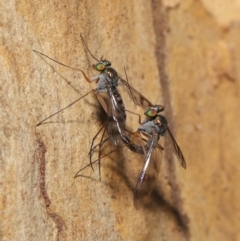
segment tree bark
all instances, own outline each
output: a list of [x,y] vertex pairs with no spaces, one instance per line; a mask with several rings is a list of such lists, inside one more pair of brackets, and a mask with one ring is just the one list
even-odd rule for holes
[[[240,199],[239,188],[240,124],[239,120],[240,86],[240,27],[240,1],[206,1],[180,0],[124,1],[30,1],[20,0],[1,3],[1,78],[1,169],[0,236],[2,240],[142,240],[240,240]],[[101,182],[99,176],[98,165],[94,165],[94,173],[90,167],[81,172],[82,176],[74,178],[75,174],[90,162],[88,154],[92,139],[102,125],[104,114],[95,96],[91,93],[77,103],[46,121],[44,125],[36,126],[40,121],[61,109],[94,88],[94,84],[90,86],[79,71],[64,67],[46,58],[42,58],[32,50],[36,50],[67,65],[82,69],[90,79],[98,74],[90,66],[96,62],[85,49],[80,37],[81,32],[91,52],[98,58],[102,56],[112,62],[112,66],[124,78],[124,65],[131,84],[152,102],[164,105],[166,119],[187,161],[187,170],[182,169],[170,148],[160,140],[164,150],[160,176],[147,205],[137,212],[133,205],[133,192],[137,178],[143,164],[142,158],[124,147],[101,159]],[[133,111],[143,116],[143,109],[134,105],[126,93],[121,92],[127,110]],[[134,132],[139,125],[138,117],[127,112],[127,126]],[[108,142],[103,147],[104,154],[114,149]],[[94,153],[94,160],[98,158],[98,153]]]

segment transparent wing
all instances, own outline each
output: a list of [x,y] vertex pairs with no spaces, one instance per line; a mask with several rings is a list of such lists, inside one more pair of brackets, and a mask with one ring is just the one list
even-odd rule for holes
[[123,84],[130,97],[136,105],[138,105],[144,107],[149,107],[154,106],[150,101],[134,88],[127,82],[129,81],[126,81],[123,79],[119,77],[120,80]]
[[186,162],[184,157],[179,146],[178,145],[169,128],[168,126],[166,130],[166,135],[170,142],[171,142],[171,147],[172,145],[173,150],[179,161],[181,166],[186,169]]
[[[158,148],[156,148],[158,144],[158,135],[159,134],[155,133],[149,138],[149,143],[145,146],[146,148],[147,153],[145,157],[145,162],[141,172],[140,172],[136,185],[134,192],[134,205],[136,209],[140,209],[146,197],[149,196],[152,191],[157,180],[160,169],[161,162],[162,156],[162,152],[163,151]],[[156,154],[156,150],[157,150],[161,151],[159,155]]]
[[108,88],[108,106],[107,115],[108,113],[107,129],[108,135],[111,141],[114,145],[119,145],[121,142],[121,136],[125,135],[124,134],[124,131],[126,119],[125,109],[124,105],[122,101],[122,98],[120,94],[116,88],[109,85]]

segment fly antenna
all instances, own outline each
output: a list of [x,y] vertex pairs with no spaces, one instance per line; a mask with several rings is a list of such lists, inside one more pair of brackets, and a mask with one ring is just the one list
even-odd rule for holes
[[88,47],[81,33],[80,34],[80,35],[82,42],[84,46],[91,56],[92,58],[99,62],[100,62],[91,52]]
[[160,97],[160,94],[159,94],[156,100],[155,104],[156,106]]

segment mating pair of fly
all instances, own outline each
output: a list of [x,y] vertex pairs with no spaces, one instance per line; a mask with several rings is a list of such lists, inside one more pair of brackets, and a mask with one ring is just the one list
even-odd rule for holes
[[[41,121],[36,125],[38,126],[42,124],[48,119],[69,107],[86,96],[91,92],[95,93],[107,116],[107,122],[100,129],[93,139],[89,153],[90,157],[90,163],[88,166],[92,166],[92,153],[97,146],[101,147],[108,139],[114,146],[116,146],[123,142],[130,150],[141,155],[144,160],[142,169],[139,175],[134,192],[134,205],[136,209],[140,208],[142,199],[151,193],[157,180],[160,169],[161,157],[153,155],[154,150],[164,151],[158,142],[161,136],[167,136],[171,143],[172,148],[178,159],[182,167],[186,169],[186,163],[183,155],[168,126],[167,119],[159,113],[165,110],[162,105],[154,105],[145,97],[130,85],[127,76],[125,68],[124,68],[126,80],[122,79],[118,74],[116,70],[111,67],[111,62],[102,58],[99,60],[92,54],[81,35],[81,39],[84,46],[93,59],[97,61],[97,63],[92,65],[93,68],[101,74],[91,79],[89,79],[83,70],[71,67],[51,58],[44,54],[34,50],[38,55],[46,57],[61,65],[81,72],[88,83],[96,81],[96,88],[90,91],[73,102],[69,105]],[[126,124],[126,110],[121,96],[118,90],[119,81],[124,86],[130,97],[135,104],[142,107],[146,110],[144,114],[147,117],[142,122],[139,114],[139,126],[136,132],[132,133],[125,128]],[[93,146],[95,139],[103,129],[103,135],[100,144]],[[107,93],[107,99],[103,99],[102,93]],[[139,137],[140,143],[136,144],[134,139]],[[103,139],[105,132],[107,132],[107,137],[104,141]],[[98,161],[100,162],[101,157],[99,149],[99,157]]]

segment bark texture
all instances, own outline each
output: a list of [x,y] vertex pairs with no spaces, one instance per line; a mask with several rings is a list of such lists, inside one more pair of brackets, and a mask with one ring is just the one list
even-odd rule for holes
[[[211,241],[240,240],[240,194],[239,190],[240,176],[240,126],[239,115],[240,93],[240,0],[200,1],[187,0],[115,1],[77,0],[65,1],[12,0],[1,2],[0,38],[1,88],[1,124],[0,221],[0,240],[57,240],[61,241],[84,240],[132,240],[136,241],[175,240]],[[85,81],[81,73],[61,66],[37,55],[32,50],[37,50],[70,66],[81,68],[91,77],[97,74],[90,67],[95,61],[86,52],[80,38],[81,32],[90,49],[97,58],[103,56],[111,61],[121,77],[125,75],[122,67],[126,66],[130,83],[154,103],[163,104],[167,110],[163,113],[168,119],[170,127],[186,158],[187,170],[181,168],[176,158],[166,145],[159,180],[147,206],[136,212],[132,200],[135,183],[143,163],[142,159],[125,148],[120,149],[102,160],[100,183],[97,164],[94,172],[88,167],[82,174],[86,176],[73,179],[77,171],[89,163],[88,154],[92,139],[101,126],[102,113],[96,98],[91,94],[60,114],[53,117],[46,124],[36,127],[37,123],[91,90],[91,86]],[[123,93],[126,108],[142,115],[142,108],[134,106],[130,99]],[[138,118],[128,113],[127,126],[134,131],[138,126]],[[105,145],[105,152],[112,150],[110,145]]]

